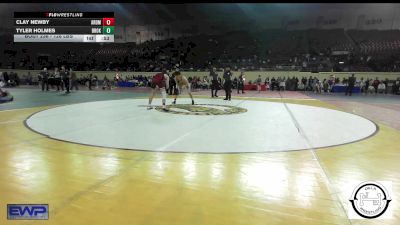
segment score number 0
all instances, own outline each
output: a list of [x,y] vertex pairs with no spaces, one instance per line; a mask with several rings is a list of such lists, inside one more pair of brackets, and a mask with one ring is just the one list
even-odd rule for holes
[[103,26],[114,26],[114,18],[103,18],[103,22],[102,20],[103,23]]

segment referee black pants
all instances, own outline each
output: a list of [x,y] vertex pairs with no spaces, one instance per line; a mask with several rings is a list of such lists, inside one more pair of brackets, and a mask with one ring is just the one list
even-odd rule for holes
[[348,85],[346,91],[345,95],[348,95],[348,93],[350,97],[352,95],[352,91],[354,87],[354,85]]
[[211,86],[211,91],[212,97],[217,97],[217,93],[219,88],[219,84],[218,81],[214,81],[213,79]]
[[49,91],[49,88],[48,79],[42,79],[41,83],[42,89],[43,92],[45,89],[46,86],[46,91]]
[[64,81],[65,89],[66,87],[66,92],[69,93],[70,91],[69,87],[70,89],[70,82],[69,78],[66,78],[62,81]]
[[224,83],[225,88],[226,98],[224,99],[228,100],[231,100],[232,84],[232,82],[230,81],[225,81],[225,85]]
[[244,91],[244,83],[238,83],[237,93],[239,94],[239,90],[241,90],[243,95]]

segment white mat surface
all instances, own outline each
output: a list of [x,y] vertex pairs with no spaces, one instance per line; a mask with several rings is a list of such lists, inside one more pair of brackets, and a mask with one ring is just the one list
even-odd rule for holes
[[[218,99],[196,99],[196,103],[206,104],[235,105],[248,109],[246,113],[227,115],[182,115],[160,112],[154,109],[150,110],[138,106],[147,104],[148,99],[127,99],[123,100],[102,101],[76,104],[58,107],[40,112],[30,117],[25,123],[33,130],[56,139],[77,143],[106,147],[139,150],[186,152],[201,152],[224,153],[247,152],[265,152],[297,150],[311,148],[304,137],[299,132],[288,111],[283,104],[274,102],[233,100],[229,102]],[[317,148],[354,142],[372,135],[376,130],[375,124],[368,120],[359,116],[330,109],[293,104],[286,104],[299,124],[313,148]],[[178,99],[178,104],[190,104],[190,99]],[[153,104],[160,104],[161,99],[155,99]],[[167,104],[172,103],[169,99]]]

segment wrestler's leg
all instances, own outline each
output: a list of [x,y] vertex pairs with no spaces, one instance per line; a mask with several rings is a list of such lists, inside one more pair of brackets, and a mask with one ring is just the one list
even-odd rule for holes
[[182,87],[179,87],[179,89],[177,85],[177,90],[177,91],[174,96],[174,99],[173,104],[176,104],[176,100],[178,96],[180,93],[179,93],[182,89]]
[[187,87],[187,90],[190,97],[192,101],[192,105],[194,105],[194,101],[191,91],[191,87],[190,83]]
[[166,109],[166,91],[165,87],[161,88],[160,87],[162,98],[162,107],[165,111]]
[[155,89],[157,88],[152,88],[151,91],[150,95],[147,109],[152,109],[153,107],[151,105],[153,99],[155,94]]

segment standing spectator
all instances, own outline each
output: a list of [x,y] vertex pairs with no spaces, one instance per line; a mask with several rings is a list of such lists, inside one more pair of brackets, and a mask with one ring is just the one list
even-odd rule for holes
[[360,81],[360,89],[361,93],[365,93],[366,89],[365,91],[365,85],[366,85],[363,76]]
[[61,88],[61,90],[64,91],[64,84],[62,78],[61,78],[59,69],[56,66],[54,73],[55,82],[57,86],[57,91],[60,91],[60,86]]
[[98,89],[98,79],[97,75],[94,75],[93,77],[93,81],[95,85],[95,88]]
[[9,83],[10,79],[10,75],[6,72],[4,72],[3,75],[4,80],[5,84],[5,86]]
[[303,83],[304,76],[301,81],[298,82],[298,90],[306,91],[305,90],[304,81]]
[[353,89],[355,85],[356,79],[354,76],[354,75],[353,73],[351,77],[349,77],[348,81],[348,85],[346,90],[346,94],[344,95],[348,95],[348,93],[350,97],[352,94]]
[[217,93],[219,89],[220,84],[218,80],[218,72],[217,74],[216,69],[214,66],[210,72],[209,76],[213,77],[212,78],[211,89],[212,98],[217,97]]
[[282,79],[281,77],[278,77],[276,81],[276,87],[279,92],[280,90],[280,86]]
[[302,90],[305,91],[307,90],[307,82],[308,84],[307,79],[306,77],[303,77],[301,81],[302,85]]
[[330,77],[328,81],[328,93],[331,92],[333,92],[333,88],[335,84],[335,77],[334,75],[330,75]]
[[233,89],[238,89],[239,88],[238,85],[238,79],[236,76],[233,80]]
[[375,89],[375,94],[379,93],[378,92],[378,88],[380,81],[379,82],[378,77],[375,77],[377,78],[373,81],[372,85]]
[[19,86],[20,82],[20,81],[19,77],[17,73],[14,73],[14,78],[15,86]]
[[270,88],[270,81],[269,77],[267,77],[264,82],[266,89],[269,90]]
[[245,78],[244,72],[241,72],[240,77],[239,75],[238,86],[237,92],[239,95],[239,90],[241,90],[243,95],[245,92],[244,93]]
[[204,89],[208,90],[209,88],[209,81],[207,77],[205,76],[203,76],[202,87],[204,91]]
[[284,92],[285,90],[285,77],[283,78],[279,81],[279,91],[283,90]]
[[41,79],[41,83],[42,91],[44,91],[45,90],[45,86],[46,87],[46,91],[49,91],[49,86],[48,82],[49,74],[47,70],[47,68],[43,68],[43,71],[40,72]]
[[365,93],[366,95],[369,91],[370,84],[372,87],[371,83],[371,80],[367,78],[365,82]]
[[53,89],[54,89],[54,84],[56,84],[55,78],[55,74],[54,72],[52,73],[49,72],[49,80],[48,80],[50,88]]
[[269,82],[269,77],[266,77],[264,81],[264,85],[266,85],[266,87]]
[[397,78],[392,87],[392,94],[397,94],[399,92],[400,82],[400,78]]
[[388,93],[389,81],[387,77],[383,82],[385,86],[385,91],[384,91],[386,95]]
[[[218,77],[218,89],[219,87],[218,91],[219,90],[223,89],[222,82],[222,78],[220,77]],[[216,97],[218,97],[217,95]]]
[[313,91],[313,87],[314,81],[311,75],[308,80],[308,84],[307,88],[309,91]]
[[315,93],[321,94],[323,86],[322,81],[318,79],[315,77],[314,79],[315,85],[314,90],[315,88]]
[[192,83],[191,81],[191,86],[193,89],[197,89],[198,87],[198,80],[197,76],[193,76]]
[[102,89],[105,90],[106,89],[111,90],[111,84],[109,80],[106,76],[104,76],[103,81],[103,85]]
[[319,80],[315,77],[314,77],[312,81],[312,92],[313,90],[315,94],[317,92],[317,88],[319,84],[318,83]]
[[272,91],[273,91],[276,85],[276,81],[275,77],[272,77],[270,86],[271,90]]
[[69,71],[65,69],[65,66],[62,66],[62,68],[60,74],[64,83],[66,90],[67,95],[69,92],[70,94],[70,76]]
[[261,81],[262,83],[261,75],[259,75],[256,81],[257,85],[257,91],[260,92],[261,90]]
[[323,90],[325,93],[328,92],[329,87],[327,79],[324,79],[322,83],[323,87]]
[[88,79],[88,84],[89,90],[92,90],[92,84],[93,76],[91,72]]
[[378,86],[378,93],[385,93],[386,89],[386,86],[384,82],[385,81],[381,81]]
[[27,79],[27,81],[29,85],[33,85],[32,80],[32,76],[30,72],[28,72]]
[[72,69],[71,67],[70,71],[71,79],[71,90],[75,89],[74,88],[74,86],[77,91],[78,89],[78,83],[76,74]]
[[[114,78],[114,86],[117,87],[118,86],[118,82],[121,80],[121,76],[117,68],[116,73],[116,74]],[[90,85],[90,89],[91,91],[91,87]]]

